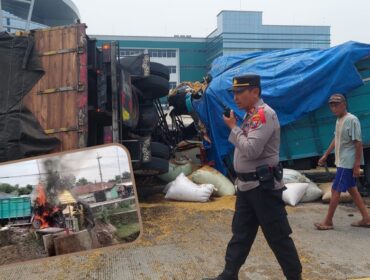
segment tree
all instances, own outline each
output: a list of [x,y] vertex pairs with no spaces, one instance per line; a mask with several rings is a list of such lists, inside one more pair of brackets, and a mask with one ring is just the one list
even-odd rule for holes
[[122,174],[122,178],[125,179],[131,179],[131,173],[129,172],[123,172]]
[[2,183],[1,185],[0,183],[0,192],[9,193],[13,193],[11,192],[17,191],[17,188],[11,185],[6,183]]
[[79,179],[76,184],[78,186],[83,185],[87,185],[89,183],[87,179],[83,177]]
[[28,185],[25,187],[18,188],[18,194],[21,195],[26,195],[31,194],[32,190],[33,192],[33,187],[30,185]]

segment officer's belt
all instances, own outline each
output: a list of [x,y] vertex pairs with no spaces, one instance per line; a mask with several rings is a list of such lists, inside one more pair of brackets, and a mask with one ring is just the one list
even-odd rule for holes
[[250,172],[248,173],[235,173],[237,174],[237,178],[242,181],[246,182],[251,181],[257,181],[259,180],[257,175],[256,172]]

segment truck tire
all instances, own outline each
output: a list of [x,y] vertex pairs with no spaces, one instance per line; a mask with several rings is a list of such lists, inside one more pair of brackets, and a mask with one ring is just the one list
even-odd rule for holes
[[168,67],[162,64],[154,62],[150,62],[150,72],[152,75],[156,75],[162,77],[168,81],[169,81],[170,77],[170,75]]
[[152,156],[168,160],[170,159],[170,149],[168,146],[158,142],[151,142],[151,152]]
[[140,164],[140,168],[139,166],[135,171],[134,169],[134,174],[137,175],[151,176],[156,175],[167,173],[169,169],[169,162],[168,160],[156,157],[152,157],[152,160],[149,162]]
[[154,75],[150,75],[150,76],[133,81],[135,86],[142,92],[142,98],[147,100],[150,99],[157,99],[168,95],[169,91],[169,81],[164,78],[160,76]]
[[150,105],[142,106],[140,109],[140,113],[138,123],[136,129],[142,130],[146,130],[151,131],[155,128],[158,123],[159,117],[156,109],[153,103]]
[[122,68],[130,72],[132,78],[143,77],[144,73],[143,67],[144,55],[145,54],[140,54],[140,55],[124,57],[120,58],[120,61],[119,61],[121,68]]

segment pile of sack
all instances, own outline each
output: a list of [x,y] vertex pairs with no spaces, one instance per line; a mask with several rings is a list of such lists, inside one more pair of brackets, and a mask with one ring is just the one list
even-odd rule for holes
[[231,195],[235,195],[235,186],[230,180],[217,170],[209,166],[204,166],[194,172],[190,161],[184,164],[171,164],[169,173],[159,176],[164,181],[169,182],[164,190],[165,194],[165,199],[184,201],[201,202],[208,202],[211,196],[216,196],[218,197]]
[[322,197],[323,192],[315,183],[308,179],[308,178],[298,171],[290,169],[283,169],[283,178],[286,188],[283,193],[283,199],[286,204],[293,206],[297,205],[300,202],[310,202],[315,201]]
[[[235,194],[236,187],[230,180],[217,170],[209,166],[204,166],[197,170],[193,171],[193,166],[191,161],[186,161],[181,164],[177,163],[171,163],[169,172],[159,176],[164,182],[169,182],[164,190],[166,199],[183,201],[204,202],[208,202],[211,196],[221,197]],[[284,169],[283,178],[286,188],[283,192],[283,200],[287,205],[295,206],[299,203],[312,202],[320,199],[324,202],[329,203],[331,196],[331,183],[320,184],[320,187],[298,171],[290,169]],[[351,196],[347,193],[342,193],[340,201],[345,202],[351,201]]]
[[[284,169],[284,174],[283,176],[286,188],[287,188],[283,193],[283,199],[286,204],[293,206],[297,205],[300,202],[310,202],[315,201],[321,199],[325,203],[329,203],[331,198],[332,182],[320,184],[319,186],[314,183],[301,173],[298,171],[290,169]],[[346,193],[341,193],[340,202],[351,202],[352,198],[348,192],[344,192]]]

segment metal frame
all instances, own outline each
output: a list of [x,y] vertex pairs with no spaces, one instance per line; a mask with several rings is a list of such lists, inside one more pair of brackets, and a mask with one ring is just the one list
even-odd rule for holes
[[119,102],[118,98],[117,75],[117,67],[116,63],[117,49],[117,43],[115,42],[111,42],[111,55],[110,59],[111,59],[110,63],[111,69],[111,78],[112,100],[112,123],[113,137],[113,141],[114,143],[118,143],[120,139],[119,138],[120,134],[119,127],[119,107],[118,102]]
[[[31,21],[34,8],[35,0],[18,0],[16,1],[23,3],[28,4],[30,5],[28,13],[27,19],[25,22],[25,26],[24,30],[29,33]],[[4,27],[10,28],[12,29],[23,30],[20,28],[13,27],[6,25],[3,24],[3,20],[5,17],[3,16],[2,5],[2,0],[0,0],[0,32],[4,31]]]
[[[27,20],[26,25],[25,31],[28,32],[30,29],[30,24],[33,12],[35,0],[31,0],[30,4],[29,2],[30,6]],[[26,3],[26,1],[21,1],[24,2]]]

